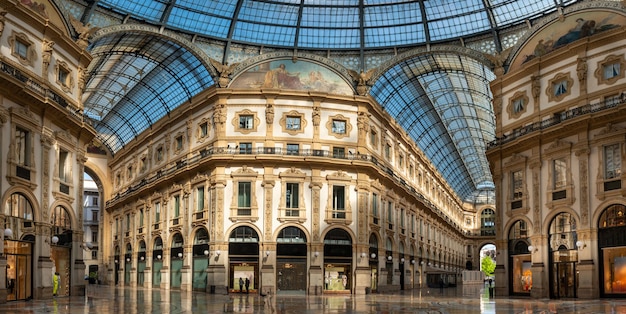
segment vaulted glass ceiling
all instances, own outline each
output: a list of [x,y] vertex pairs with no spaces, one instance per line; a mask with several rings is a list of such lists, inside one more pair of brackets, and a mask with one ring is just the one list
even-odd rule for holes
[[466,196],[471,195],[478,188],[494,188],[485,153],[487,143],[495,138],[495,120],[491,106],[492,97],[489,88],[489,81],[495,78],[492,72],[483,64],[474,59],[461,55],[449,53],[435,53],[422,55],[400,62],[377,80],[371,91],[372,96],[387,110],[415,141],[459,195]]
[[[426,0],[418,1],[396,0],[102,0],[89,1],[58,0],[60,4],[86,24],[91,22],[101,27],[126,23],[144,23],[214,40],[217,48],[227,62],[231,44],[305,50],[358,51],[360,56],[355,70],[369,70],[365,65],[386,49],[401,47],[407,48],[462,41],[458,39],[479,36],[490,39],[497,52],[503,50],[499,34],[502,30],[551,13],[579,1],[575,0]],[[471,201],[484,191],[493,191],[493,184],[485,154],[485,143],[494,138],[494,121],[488,84],[494,77],[490,69],[475,59],[459,54],[447,52],[415,56],[393,65],[374,82],[370,93],[407,131],[461,198]],[[163,36],[135,33],[124,33],[100,38],[88,47],[95,58],[88,70],[89,78],[83,99],[86,117],[91,119],[105,145],[115,153],[165,115],[204,89],[214,85],[206,64],[180,44]]]
[[410,1],[406,0],[215,0],[208,1],[180,0],[101,0],[97,4],[123,14],[128,14],[152,24],[163,24],[171,28],[199,34],[207,37],[268,46],[295,47],[313,49],[351,49],[405,46],[442,41],[480,33],[486,33],[555,11],[558,3],[563,6],[577,1],[573,0],[466,0],[459,1],[437,0]]

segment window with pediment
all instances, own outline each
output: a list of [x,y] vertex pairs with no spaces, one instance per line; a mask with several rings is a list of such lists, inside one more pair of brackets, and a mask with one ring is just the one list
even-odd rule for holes
[[613,84],[620,79],[625,77],[626,62],[624,56],[625,55],[609,55],[603,60],[598,62],[596,70],[594,74],[599,84],[604,84],[609,85]]
[[34,42],[30,40],[26,34],[22,33],[13,32],[8,41],[11,48],[11,55],[15,57],[20,63],[24,65],[33,66],[36,58],[36,51],[34,46]]
[[511,119],[519,118],[522,114],[526,112],[529,102],[529,98],[525,91],[519,91],[514,94],[510,99],[507,107],[507,111]]
[[285,112],[279,122],[283,132],[287,133],[291,135],[295,135],[304,133],[304,129],[307,124],[304,113],[301,113],[297,111],[293,110],[286,113]]
[[235,131],[239,132],[243,134],[248,134],[252,132],[256,132],[259,124],[260,124],[260,120],[257,116],[257,113],[247,109],[240,111],[235,113],[235,117],[232,121],[233,126],[235,127]]
[[553,79],[549,80],[548,85],[546,92],[548,96],[549,101],[561,101],[567,96],[571,94],[572,87],[574,82],[569,73],[565,74],[560,72],[559,74],[555,75]]

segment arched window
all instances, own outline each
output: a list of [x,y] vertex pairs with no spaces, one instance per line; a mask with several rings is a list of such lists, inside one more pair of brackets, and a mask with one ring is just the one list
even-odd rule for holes
[[604,211],[599,220],[599,228],[603,228],[620,227],[626,225],[626,206],[619,204],[615,204],[610,206]]
[[33,211],[32,206],[30,202],[23,194],[19,193],[13,193],[10,197],[6,202],[5,211],[5,215],[7,216],[21,218],[27,220],[33,220]]

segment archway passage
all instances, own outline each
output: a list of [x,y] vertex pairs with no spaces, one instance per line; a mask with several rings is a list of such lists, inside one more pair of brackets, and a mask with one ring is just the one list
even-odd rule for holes
[[326,234],[324,241],[324,292],[327,293],[331,292],[338,293],[344,292],[349,293],[352,286],[352,240],[349,234],[345,230],[339,229],[333,229]]
[[209,236],[207,231],[205,228],[201,228],[196,231],[193,244],[193,275],[192,282],[193,290],[198,291],[206,291],[207,283],[207,269],[209,265]]
[[182,283],[182,273],[184,252],[184,239],[180,233],[176,233],[173,237],[171,247],[170,257],[171,265],[171,275],[170,288],[180,288]]
[[[614,204],[607,207],[601,215],[598,224],[598,251],[600,282],[601,283],[600,292],[602,297],[617,297],[622,298],[626,297],[626,265],[626,206],[619,204]],[[581,247],[587,244],[580,241]]]
[[241,226],[234,229],[231,233],[229,239],[229,269],[230,273],[229,280],[229,290],[232,292],[245,292],[247,283],[247,292],[255,292],[258,286],[259,266],[259,237],[257,232],[249,226]]
[[550,296],[553,298],[576,298],[577,294],[578,276],[577,272],[578,256],[578,251],[576,246],[577,238],[577,224],[574,216],[569,213],[563,212],[556,215],[550,224],[549,241],[550,259]]
[[161,237],[157,237],[154,241],[153,250],[153,255],[152,278],[152,284],[154,288],[159,288],[161,284],[161,271],[163,267],[163,242]]
[[514,223],[509,232],[508,242],[509,248],[509,275],[510,289],[509,293],[512,295],[522,295],[529,296],[532,288],[532,273],[531,266],[532,262],[531,253],[529,250],[530,240],[528,237],[527,223],[523,220],[519,220]]
[[281,230],[277,239],[277,257],[276,266],[277,264],[276,277],[277,293],[284,292],[292,292],[305,293],[307,286],[307,241],[306,234],[299,228],[290,226]]

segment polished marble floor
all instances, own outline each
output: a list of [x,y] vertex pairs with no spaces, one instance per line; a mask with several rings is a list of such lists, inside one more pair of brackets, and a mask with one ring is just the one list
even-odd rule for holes
[[197,292],[187,292],[152,289],[90,285],[87,289],[87,295],[82,297],[62,297],[46,300],[19,301],[0,304],[0,313],[94,313],[98,314],[115,313],[131,314],[154,313],[293,313],[301,314],[310,313],[401,313],[574,313],[626,313],[626,300],[603,299],[599,300],[534,300],[523,298],[512,299],[503,297],[489,298],[487,290],[481,285],[446,288],[442,293],[437,289],[423,289],[390,294],[374,294],[357,296],[341,295],[308,296],[302,295],[277,295],[264,297],[254,294],[213,295]]

